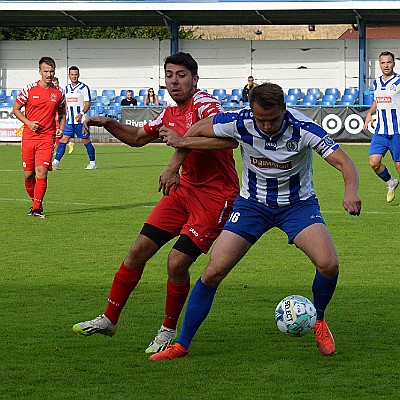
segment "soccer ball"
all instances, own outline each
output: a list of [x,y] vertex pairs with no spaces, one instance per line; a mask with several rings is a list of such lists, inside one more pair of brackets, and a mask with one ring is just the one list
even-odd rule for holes
[[279,330],[284,333],[291,336],[303,336],[310,332],[316,323],[316,310],[312,302],[304,296],[298,295],[292,295],[284,298],[277,306],[275,312],[275,321]]

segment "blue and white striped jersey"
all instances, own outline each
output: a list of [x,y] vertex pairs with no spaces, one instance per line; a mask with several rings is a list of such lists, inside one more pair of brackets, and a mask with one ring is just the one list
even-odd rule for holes
[[340,147],[321,127],[303,114],[293,109],[287,109],[282,127],[276,135],[270,137],[262,132],[257,126],[251,109],[249,107],[242,110],[222,113],[215,116],[213,120],[215,135],[219,137],[233,137],[240,143],[243,169],[242,174],[242,183],[240,195],[245,198],[252,198],[273,208],[283,207],[314,196],[314,188],[312,178],[312,167],[313,149],[324,158]]
[[[65,88],[65,95],[67,107],[67,115],[66,124],[78,124],[75,118],[83,109],[86,101],[91,101],[90,91],[89,87],[85,84],[79,81],[78,85],[73,87],[72,84],[68,84]],[[86,118],[86,113],[82,118],[80,122],[82,123]]]
[[386,81],[384,81],[382,76],[374,80],[373,84],[374,90],[374,98],[377,108],[377,121],[375,129],[375,134],[386,135],[390,135],[399,134],[400,112],[400,75],[396,73]]

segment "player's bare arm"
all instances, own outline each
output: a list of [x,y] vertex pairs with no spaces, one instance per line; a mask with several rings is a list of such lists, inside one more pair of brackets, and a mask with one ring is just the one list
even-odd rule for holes
[[66,121],[66,111],[65,107],[60,107],[58,111],[58,116],[61,117],[59,123],[59,127],[56,131],[56,137],[58,138],[62,138],[65,127]]
[[39,128],[39,124],[38,121],[30,121],[24,114],[21,110],[23,106],[15,102],[13,108],[13,113],[17,119],[18,119],[34,132]]
[[147,144],[156,139],[156,137],[147,134],[143,128],[138,128],[130,125],[126,125],[119,122],[111,118],[105,117],[91,117],[83,122],[83,126],[84,132],[88,133],[88,126],[96,126],[103,127],[116,138],[122,142],[132,147],[141,147]]
[[377,106],[376,107],[376,102],[374,101],[371,107],[366,116],[364,125],[363,129],[365,130],[368,129],[368,125],[372,120],[372,114],[373,116],[376,112]]
[[80,122],[84,114],[89,111],[91,105],[91,101],[85,101],[85,103],[84,107],[80,113],[76,115],[75,120],[78,122]]
[[325,158],[326,161],[337,169],[342,173],[345,186],[345,191],[342,203],[344,209],[351,215],[359,215],[361,211],[361,199],[358,194],[359,177],[357,168],[354,163],[341,148],[339,148]]

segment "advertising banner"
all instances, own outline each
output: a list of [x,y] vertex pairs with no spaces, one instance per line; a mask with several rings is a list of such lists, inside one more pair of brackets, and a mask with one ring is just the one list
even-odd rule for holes
[[22,130],[23,124],[16,118],[12,112],[12,108],[0,108],[0,141],[15,142],[21,141],[22,135]]

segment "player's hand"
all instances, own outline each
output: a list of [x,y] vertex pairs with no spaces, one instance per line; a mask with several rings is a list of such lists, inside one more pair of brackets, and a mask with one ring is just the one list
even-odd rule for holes
[[58,128],[57,127],[56,134],[56,138],[61,139],[63,137],[63,133],[62,129]]
[[79,113],[79,115],[78,113],[75,117],[75,121],[77,122],[80,122],[83,116],[81,116],[83,115]]
[[29,123],[27,125],[31,131],[36,132],[39,127],[39,122],[37,121],[29,121]]
[[177,190],[180,182],[180,176],[178,172],[175,171],[177,170],[172,170],[167,167],[162,172],[160,175],[159,180],[159,185],[158,192],[162,191],[163,195],[169,195],[171,189],[172,187],[175,192]]
[[354,215],[359,216],[361,211],[361,206],[362,202],[361,199],[357,193],[355,193],[350,195],[346,194],[343,200],[342,204],[344,208],[350,215]]
[[96,116],[98,117],[93,117],[86,119],[83,123],[83,130],[86,135],[89,131],[88,127],[91,126],[96,126],[103,127],[111,119],[107,117],[100,117]]
[[159,133],[162,138],[164,143],[175,148],[179,148],[182,143],[183,139],[180,135],[173,130],[164,126],[160,129]]

